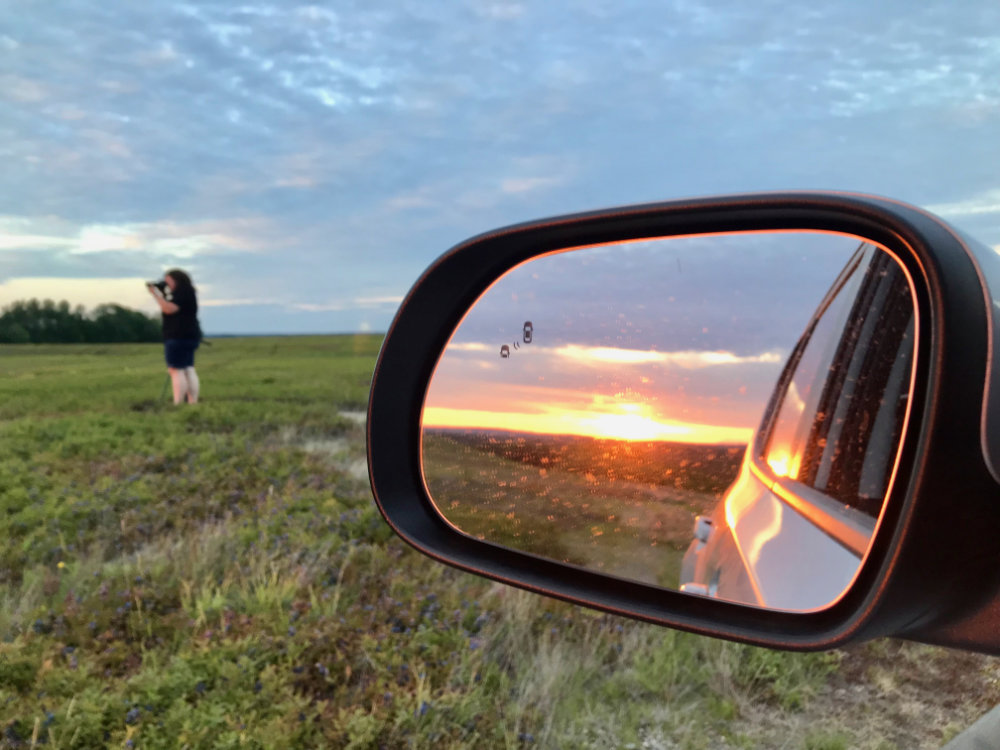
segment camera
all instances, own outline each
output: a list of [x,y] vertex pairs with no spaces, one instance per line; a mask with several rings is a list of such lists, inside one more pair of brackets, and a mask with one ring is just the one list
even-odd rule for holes
[[167,285],[165,280],[161,280],[155,281],[150,281],[146,282],[147,287],[154,287],[158,289],[162,295],[166,296],[167,290]]

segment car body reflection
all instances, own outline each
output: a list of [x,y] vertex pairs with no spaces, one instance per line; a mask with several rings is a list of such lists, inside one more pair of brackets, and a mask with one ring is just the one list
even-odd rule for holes
[[779,610],[806,611],[829,606],[848,588],[873,538],[889,486],[906,420],[912,383],[915,318],[909,280],[888,253],[866,244],[858,250],[827,294],[786,366],[771,405],[745,455],[740,474],[717,508],[695,524],[695,536],[684,558],[680,579],[683,591]]

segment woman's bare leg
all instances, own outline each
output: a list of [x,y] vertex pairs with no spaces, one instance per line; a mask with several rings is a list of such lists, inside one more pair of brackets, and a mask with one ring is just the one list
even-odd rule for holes
[[188,403],[197,403],[200,390],[200,382],[194,367],[192,366],[185,369],[184,371],[187,381],[187,385]]
[[180,404],[184,402],[188,392],[188,383],[184,369],[168,368],[168,372],[171,379],[173,394],[173,404]]

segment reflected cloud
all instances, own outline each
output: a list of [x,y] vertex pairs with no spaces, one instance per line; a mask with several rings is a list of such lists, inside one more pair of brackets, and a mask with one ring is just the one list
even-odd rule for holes
[[610,363],[621,365],[654,363],[666,365],[673,365],[686,369],[697,369],[705,367],[754,363],[776,364],[782,362],[783,354],[776,351],[763,353],[758,355],[740,356],[728,351],[702,351],[690,350],[666,352],[657,351],[608,347],[595,347],[575,345],[567,345],[554,350],[553,355],[583,363],[597,364]]

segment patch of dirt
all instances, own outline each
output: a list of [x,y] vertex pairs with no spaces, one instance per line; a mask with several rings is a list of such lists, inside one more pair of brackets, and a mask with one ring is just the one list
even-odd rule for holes
[[339,456],[349,451],[352,441],[344,437],[328,438],[312,439],[304,441],[301,445],[302,449],[311,453],[318,453],[335,456]]
[[[368,482],[368,469],[363,436],[357,428],[352,427],[343,435],[306,439],[300,443],[301,448],[307,452],[325,455],[333,459],[334,466],[355,480]],[[340,415],[355,425],[363,427],[366,421],[366,411],[340,411]],[[282,436],[286,442],[297,442],[295,434],[287,433]]]
[[367,480],[369,476],[367,458],[361,458],[353,461],[345,468],[345,471],[352,477],[359,480]]
[[741,716],[729,729],[753,739],[755,748],[799,748],[811,732],[849,737],[848,747],[875,750],[937,750],[1000,702],[1000,658],[896,640],[885,639],[839,650],[840,665],[821,689],[800,711],[784,711],[774,706],[741,706]]
[[367,415],[366,411],[345,410],[338,412],[340,416],[362,426],[366,424]]

